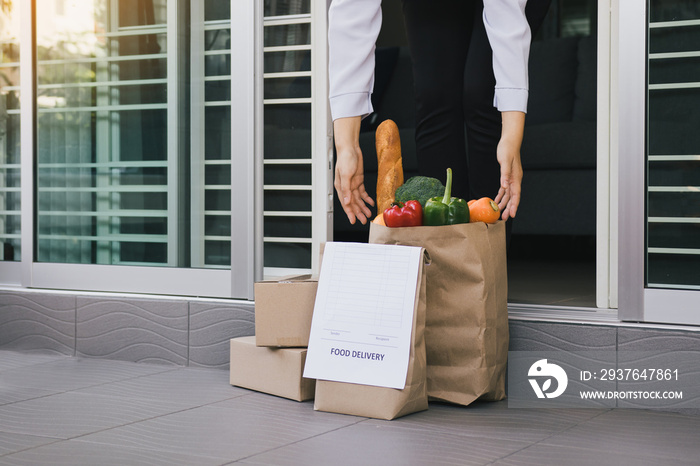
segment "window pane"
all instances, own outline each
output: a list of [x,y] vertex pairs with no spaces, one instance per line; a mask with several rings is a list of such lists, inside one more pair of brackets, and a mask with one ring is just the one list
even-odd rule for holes
[[267,99],[296,98],[311,98],[311,76],[299,76],[301,77],[269,79],[265,81],[264,98]]
[[649,186],[700,186],[700,158],[696,160],[658,161],[651,161],[649,164],[649,171],[648,182]]
[[700,58],[696,57],[690,57],[685,60],[671,59],[657,59],[649,64],[649,84],[660,84],[672,82],[682,82],[687,83],[700,82]]
[[650,29],[649,53],[660,53],[671,52],[673,53],[691,51],[690,52],[700,49],[700,25],[688,26],[680,28],[666,28]]
[[230,20],[230,2],[223,0],[204,0],[205,21]]
[[[189,29],[202,35],[190,37],[189,59],[179,50],[168,50],[168,36],[174,25],[168,25],[167,0],[93,0],[81,2],[37,1],[37,129],[36,244],[38,261],[96,264],[169,266],[176,267],[230,267],[231,197],[231,141],[231,41],[230,2],[205,1],[191,4],[192,17],[205,20],[203,26]],[[265,160],[284,159],[284,164],[265,164],[265,206],[273,211],[265,220],[266,249],[274,266],[306,267],[310,260],[312,194],[311,135],[311,41],[310,1],[265,2],[265,46],[273,48],[265,53]],[[6,167],[0,174],[18,186],[18,168]],[[171,101],[179,84],[186,90]],[[6,199],[19,200],[11,191]],[[190,75],[170,75],[175,70]],[[187,136],[180,129],[190,127]]]
[[[192,266],[199,267],[229,268],[231,264],[231,151],[231,43],[230,2],[204,2],[204,20],[202,36],[193,38],[192,59],[192,83],[200,88],[192,90],[197,97],[192,103],[192,140],[191,165],[193,169],[191,176],[192,194],[190,202],[192,239],[191,252]],[[192,9],[201,8],[201,5],[192,5]]]
[[264,16],[268,17],[271,16],[293,15],[302,14],[310,14],[310,0],[265,0],[264,5]]
[[288,243],[266,242],[264,246],[264,267],[293,268],[311,268],[311,243]]
[[206,76],[230,76],[231,72],[230,54],[214,54],[205,56],[205,64]]
[[697,130],[700,125],[700,89],[697,57],[700,52],[700,8],[696,2],[681,2],[652,0],[649,5],[648,59],[647,142],[647,196],[646,200],[647,218],[646,283],[648,287],[700,289],[700,173],[700,136]]
[[312,183],[310,164],[269,164],[265,166],[264,175],[264,185],[299,185],[310,186]]
[[693,249],[700,249],[700,223],[650,223],[648,230],[648,246],[654,248],[670,248]]
[[20,149],[19,62],[19,2],[4,5],[0,9],[0,260],[9,261],[19,261],[21,256],[20,239]]
[[311,101],[312,89],[310,1],[289,0],[285,1],[265,2],[264,52],[264,100],[265,104],[264,119],[264,267],[302,269],[311,267],[311,253],[313,240],[312,221],[312,187]]
[[37,260],[54,262],[186,266],[173,242],[182,241],[178,220],[184,216],[176,202],[178,189],[184,189],[174,178],[178,163],[169,152],[166,1],[100,0],[73,3],[38,0],[37,5]]
[[264,226],[264,234],[268,237],[282,237],[305,238],[311,237],[311,229],[312,223],[310,215],[309,217],[269,217],[265,219]]
[[264,114],[265,128],[265,159],[311,159],[311,139],[310,135],[311,115],[311,104],[280,104],[278,105],[266,105]]
[[650,22],[674,21],[693,20],[700,17],[700,3],[692,0],[650,0],[649,19]]
[[303,24],[298,24],[274,26],[265,27],[264,34],[264,47],[305,45],[310,44],[310,23],[305,23]]
[[657,190],[651,189],[647,196],[647,212],[649,217],[663,217],[686,218],[700,217],[700,192],[689,192]]
[[310,211],[312,202],[311,195],[311,191],[296,191],[274,190],[266,190],[264,197],[264,207],[265,211]]
[[657,88],[651,87],[648,96],[649,117],[648,122],[648,135],[649,153],[658,155],[681,154],[688,155],[697,153],[700,146],[700,132],[693,129],[700,127],[700,112],[697,106],[700,101],[700,88]]
[[671,254],[656,253],[648,255],[648,282],[651,287],[658,287],[662,284],[664,288],[672,288],[675,286],[682,288],[690,287],[693,288],[697,287],[700,282],[700,256],[695,255]]
[[264,53],[264,73],[271,73],[290,72],[299,71],[311,71],[311,50],[300,50],[298,51],[268,52]]

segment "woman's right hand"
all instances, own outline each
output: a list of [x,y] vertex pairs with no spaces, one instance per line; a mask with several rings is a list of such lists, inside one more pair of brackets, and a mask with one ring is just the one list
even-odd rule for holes
[[501,211],[503,220],[515,217],[520,202],[523,173],[520,152],[523,137],[525,118],[525,113],[517,111],[502,112],[502,135],[497,147],[497,158],[500,165],[501,174],[499,191],[494,201],[498,204]]
[[371,216],[371,211],[367,205],[374,206],[374,201],[365,190],[364,183],[363,158],[359,145],[359,137],[361,116],[346,118],[340,118],[334,121],[334,136],[337,155],[334,185],[342,207],[352,225],[357,219],[364,225]]

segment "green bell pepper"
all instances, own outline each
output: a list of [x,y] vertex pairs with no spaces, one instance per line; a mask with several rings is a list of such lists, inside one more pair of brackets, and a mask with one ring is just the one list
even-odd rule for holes
[[464,223],[469,223],[470,219],[469,214],[469,208],[467,202],[463,199],[451,197],[452,177],[452,173],[451,168],[447,168],[447,178],[445,192],[443,197],[435,197],[428,200],[425,205],[423,216],[423,225],[434,226],[450,225]]

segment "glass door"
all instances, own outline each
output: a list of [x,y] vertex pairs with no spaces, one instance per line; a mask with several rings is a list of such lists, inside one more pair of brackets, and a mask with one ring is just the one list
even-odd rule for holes
[[38,0],[31,2],[0,2],[0,284],[52,289],[227,297],[253,299],[253,283],[264,276],[316,272],[321,244],[331,238],[332,204],[331,136],[327,105],[326,0],[258,0],[251,2],[207,0],[93,0],[81,2]]
[[[194,245],[189,229],[193,216],[190,200],[208,187],[190,178],[190,155],[187,149],[188,95],[186,29],[189,14],[183,3],[172,0],[96,0],[81,2],[37,0],[35,16],[36,36],[35,42],[36,132],[34,257],[31,266],[31,287],[247,298],[252,288],[252,265],[230,261],[226,270],[219,267],[221,261],[193,261],[192,252],[205,242],[198,236]],[[233,289],[231,275],[236,272],[240,282],[251,286]],[[235,243],[250,249],[245,237]],[[241,207],[249,203],[244,196],[239,196]],[[32,207],[32,203],[22,204],[23,211]]]
[[[621,163],[631,170],[621,169],[622,175],[636,178],[632,185],[620,183],[628,202],[621,210],[625,211],[625,221],[621,221],[621,239],[634,238],[633,243],[640,253],[627,247],[628,257],[621,260],[628,268],[621,272],[621,285],[624,281],[626,299],[621,301],[621,317],[626,320],[688,324],[700,324],[700,132],[700,53],[700,6],[695,2],[678,2],[666,0],[650,0],[645,11],[630,12],[632,18],[644,18],[644,36],[646,47],[641,75],[646,77],[640,88],[644,93],[636,97],[645,105],[641,122],[636,116],[638,135],[630,129],[627,137],[640,139],[623,149],[623,141],[633,140],[621,138]],[[637,65],[629,63],[630,68],[620,67],[620,83],[630,79],[639,84],[631,74]],[[633,109],[620,100],[621,115],[635,119]],[[629,30],[629,37],[621,37],[621,43],[626,39],[631,46],[634,33]],[[642,151],[634,157],[633,149],[638,143]],[[630,2],[629,9],[639,9]],[[627,18],[622,10],[620,18]],[[633,199],[637,191],[639,199]]]
[[18,277],[16,264],[21,258],[21,220],[20,199],[21,195],[20,170],[20,57],[20,6],[12,3],[0,2],[0,261],[13,264],[5,264],[11,271],[6,274],[0,272],[0,279],[5,283],[17,283]]

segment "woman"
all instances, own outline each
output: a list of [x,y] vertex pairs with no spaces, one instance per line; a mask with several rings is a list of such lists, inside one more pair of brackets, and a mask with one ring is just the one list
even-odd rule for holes
[[[530,21],[539,26],[549,5],[549,0],[530,0],[534,8],[527,5],[527,0],[403,0],[403,10],[412,60],[416,95],[416,146],[420,174],[443,179],[446,167],[452,167],[454,174],[453,194],[464,198],[493,197],[501,209],[504,220],[515,216],[520,199],[522,172],[520,153],[528,95],[528,60],[531,35]],[[357,220],[364,224],[371,215],[370,208],[375,203],[364,189],[363,162],[359,144],[360,120],[373,111],[370,100],[374,77],[374,44],[381,28],[381,0],[333,0],[329,11],[330,83],[330,100],[337,156],[335,186],[342,206],[351,223]],[[470,153],[467,161],[464,141],[465,126]]]

